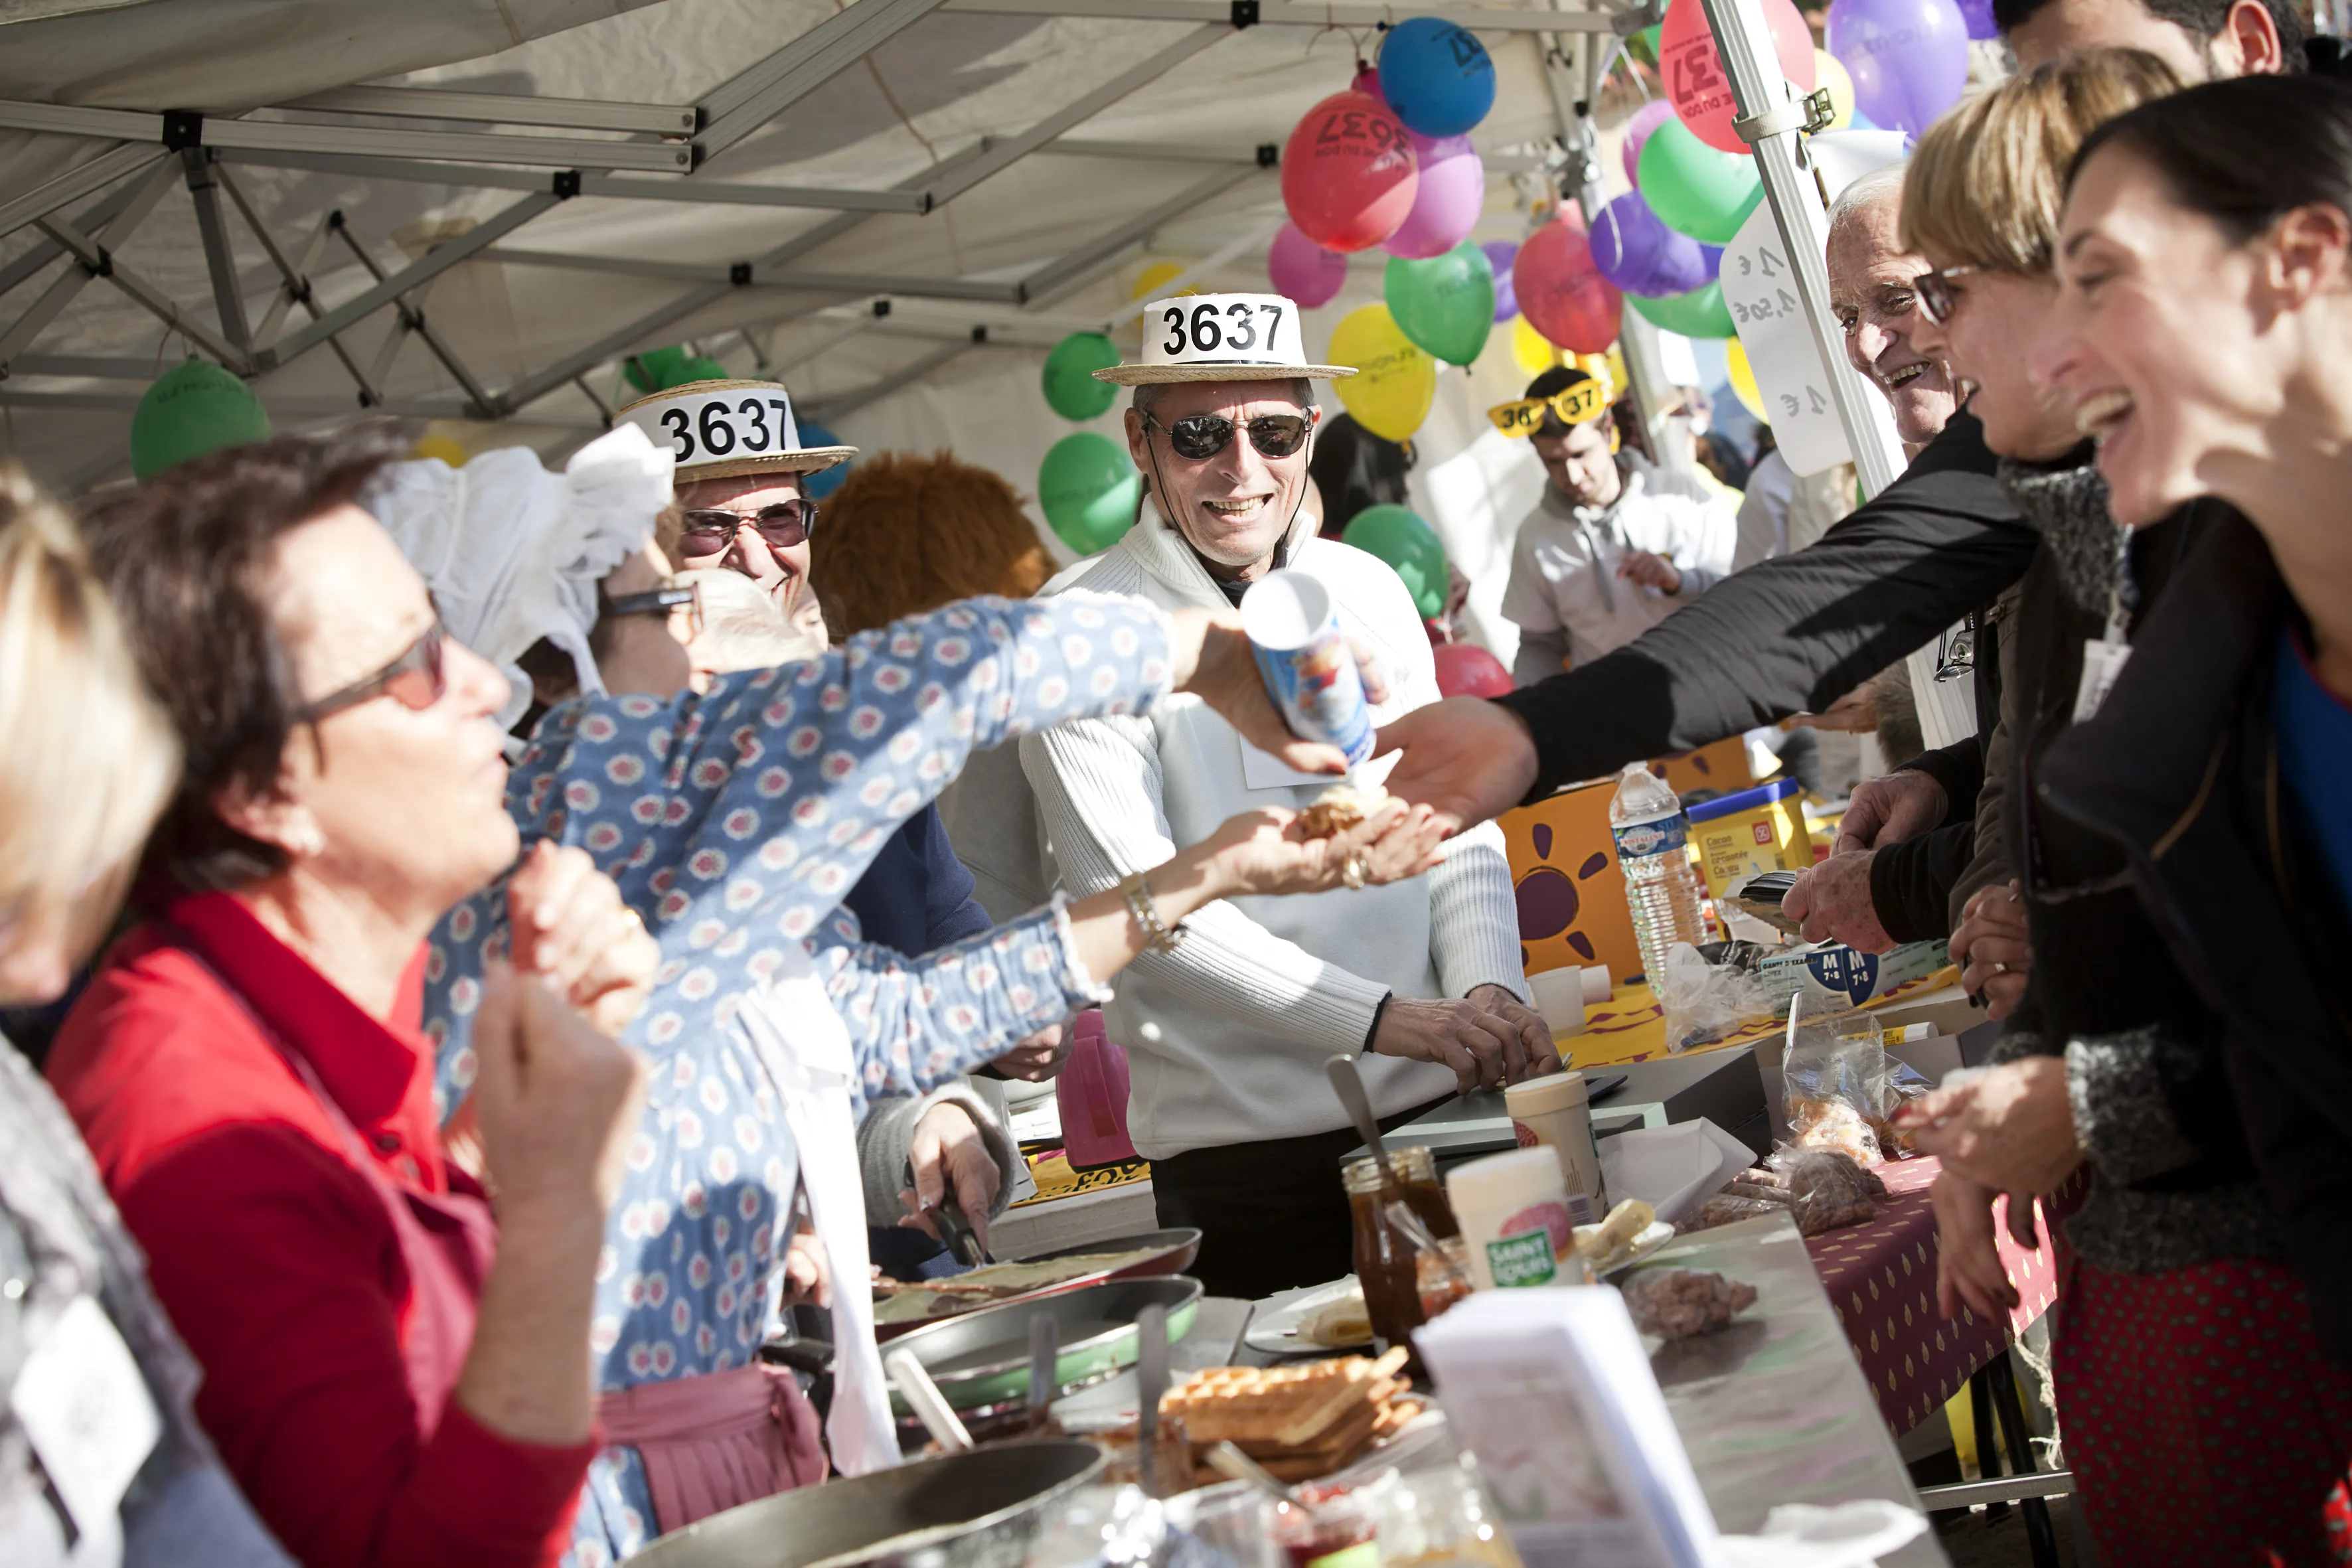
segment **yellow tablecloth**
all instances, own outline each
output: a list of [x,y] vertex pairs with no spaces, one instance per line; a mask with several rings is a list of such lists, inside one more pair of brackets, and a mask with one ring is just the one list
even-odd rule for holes
[[[1554,1041],[1570,1066],[1581,1069],[1649,1060],[1667,1055],[1663,1009],[1647,984],[1629,983],[1618,986],[1609,1001],[1588,1009],[1586,1032],[1580,1036],[1557,1035]],[[1958,968],[1948,965],[1935,973],[1904,984],[1865,1005],[1866,1011],[1956,983]],[[1733,1047],[1775,1034],[1785,1026],[1780,1020],[1764,1020],[1711,1045],[1692,1048],[1698,1051]]]

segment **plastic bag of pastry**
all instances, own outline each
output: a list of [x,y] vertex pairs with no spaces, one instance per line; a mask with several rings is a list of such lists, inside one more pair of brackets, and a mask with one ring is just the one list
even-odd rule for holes
[[1673,945],[1653,985],[1664,1015],[1665,1037],[1670,1051],[1677,1052],[1721,1039],[1753,1020],[1772,1016],[1777,1010],[1768,990],[1756,976],[1732,963],[1711,963],[1699,949],[1685,942]]
[[1757,1299],[1756,1288],[1717,1273],[1685,1269],[1655,1268],[1636,1271],[1621,1288],[1636,1329],[1664,1340],[1677,1340],[1722,1328]]
[[1908,1134],[1894,1126],[1894,1119],[1903,1107],[1931,1093],[1937,1086],[1909,1064],[1889,1058],[1887,1077],[1882,1090],[1880,1110],[1872,1124],[1882,1152],[1889,1157],[1906,1157],[1915,1152]]
[[1767,1159],[1769,1166],[1787,1177],[1794,1200],[1791,1210],[1801,1234],[1807,1237],[1877,1217],[1874,1198],[1886,1195],[1886,1189],[1876,1175],[1840,1151],[1782,1147]]
[[1791,1212],[1791,1205],[1732,1194],[1727,1191],[1710,1197],[1697,1211],[1676,1225],[1677,1234],[1688,1234],[1751,1218]]
[[1822,1012],[1818,998],[1792,997],[1783,1055],[1784,1100],[1790,1143],[1798,1147],[1832,1150],[1847,1154],[1861,1164],[1876,1163],[1884,1152],[1874,1125],[1882,1118],[1888,1068],[1879,1025],[1869,1015],[1850,1007]]

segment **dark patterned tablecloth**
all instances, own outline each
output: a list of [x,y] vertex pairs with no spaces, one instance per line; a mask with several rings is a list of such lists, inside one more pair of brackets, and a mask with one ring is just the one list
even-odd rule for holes
[[2009,1237],[2005,1197],[1996,1201],[1996,1222],[2000,1255],[2021,1300],[2007,1321],[1988,1321],[1962,1306],[1958,1317],[1948,1321],[1939,1315],[1936,1297],[1938,1237],[1928,1190],[1940,1168],[1933,1157],[1885,1163],[1877,1170],[1891,1192],[1874,1220],[1817,1236],[1805,1243],[1888,1426],[1899,1436],[1937,1413],[1977,1369],[1988,1363],[2055,1300],[2057,1275],[2045,1222],[2041,1249],[2028,1251]]

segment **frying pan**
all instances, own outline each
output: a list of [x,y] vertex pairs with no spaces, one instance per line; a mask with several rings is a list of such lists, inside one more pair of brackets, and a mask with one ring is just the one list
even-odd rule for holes
[[903,1565],[907,1568],[1019,1568],[1046,1511],[1100,1475],[1106,1456],[1091,1444],[1075,1438],[1008,1444],[914,1462],[891,1469],[788,1492],[723,1511],[656,1542],[629,1561],[638,1568],[848,1568],[854,1564]]
[[971,1307],[914,1322],[876,1323],[877,1341],[887,1343],[911,1332],[959,1320],[975,1310],[1024,1302],[1108,1281],[1181,1274],[1195,1259],[1202,1236],[1198,1228],[1179,1227],[1067,1247],[1004,1261],[1031,1263],[1050,1261],[1066,1257],[1135,1252],[1148,1254],[1119,1268],[1100,1270],[1012,1297],[977,1302]]
[[[1137,1316],[1149,1305],[1164,1309],[1171,1343],[1190,1331],[1204,1287],[1185,1276],[1112,1281],[1043,1296],[1016,1299],[922,1327],[894,1341],[891,1348],[913,1352],[951,1407],[959,1412],[1014,1405],[1026,1399],[1033,1317],[1049,1313],[1055,1324],[1058,1343],[1054,1383],[1066,1389],[1132,1365],[1138,1354]],[[910,1411],[894,1394],[894,1407],[902,1415]]]

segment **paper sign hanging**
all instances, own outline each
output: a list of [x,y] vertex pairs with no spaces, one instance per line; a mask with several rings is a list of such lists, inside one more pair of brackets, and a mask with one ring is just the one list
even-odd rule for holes
[[1808,477],[1851,459],[1852,453],[1832,397],[1831,375],[1812,335],[1799,291],[1801,286],[1790,264],[1769,204],[1759,204],[1727,246],[1719,268],[1723,297],[1756,379],[1779,448],[1794,473]]

